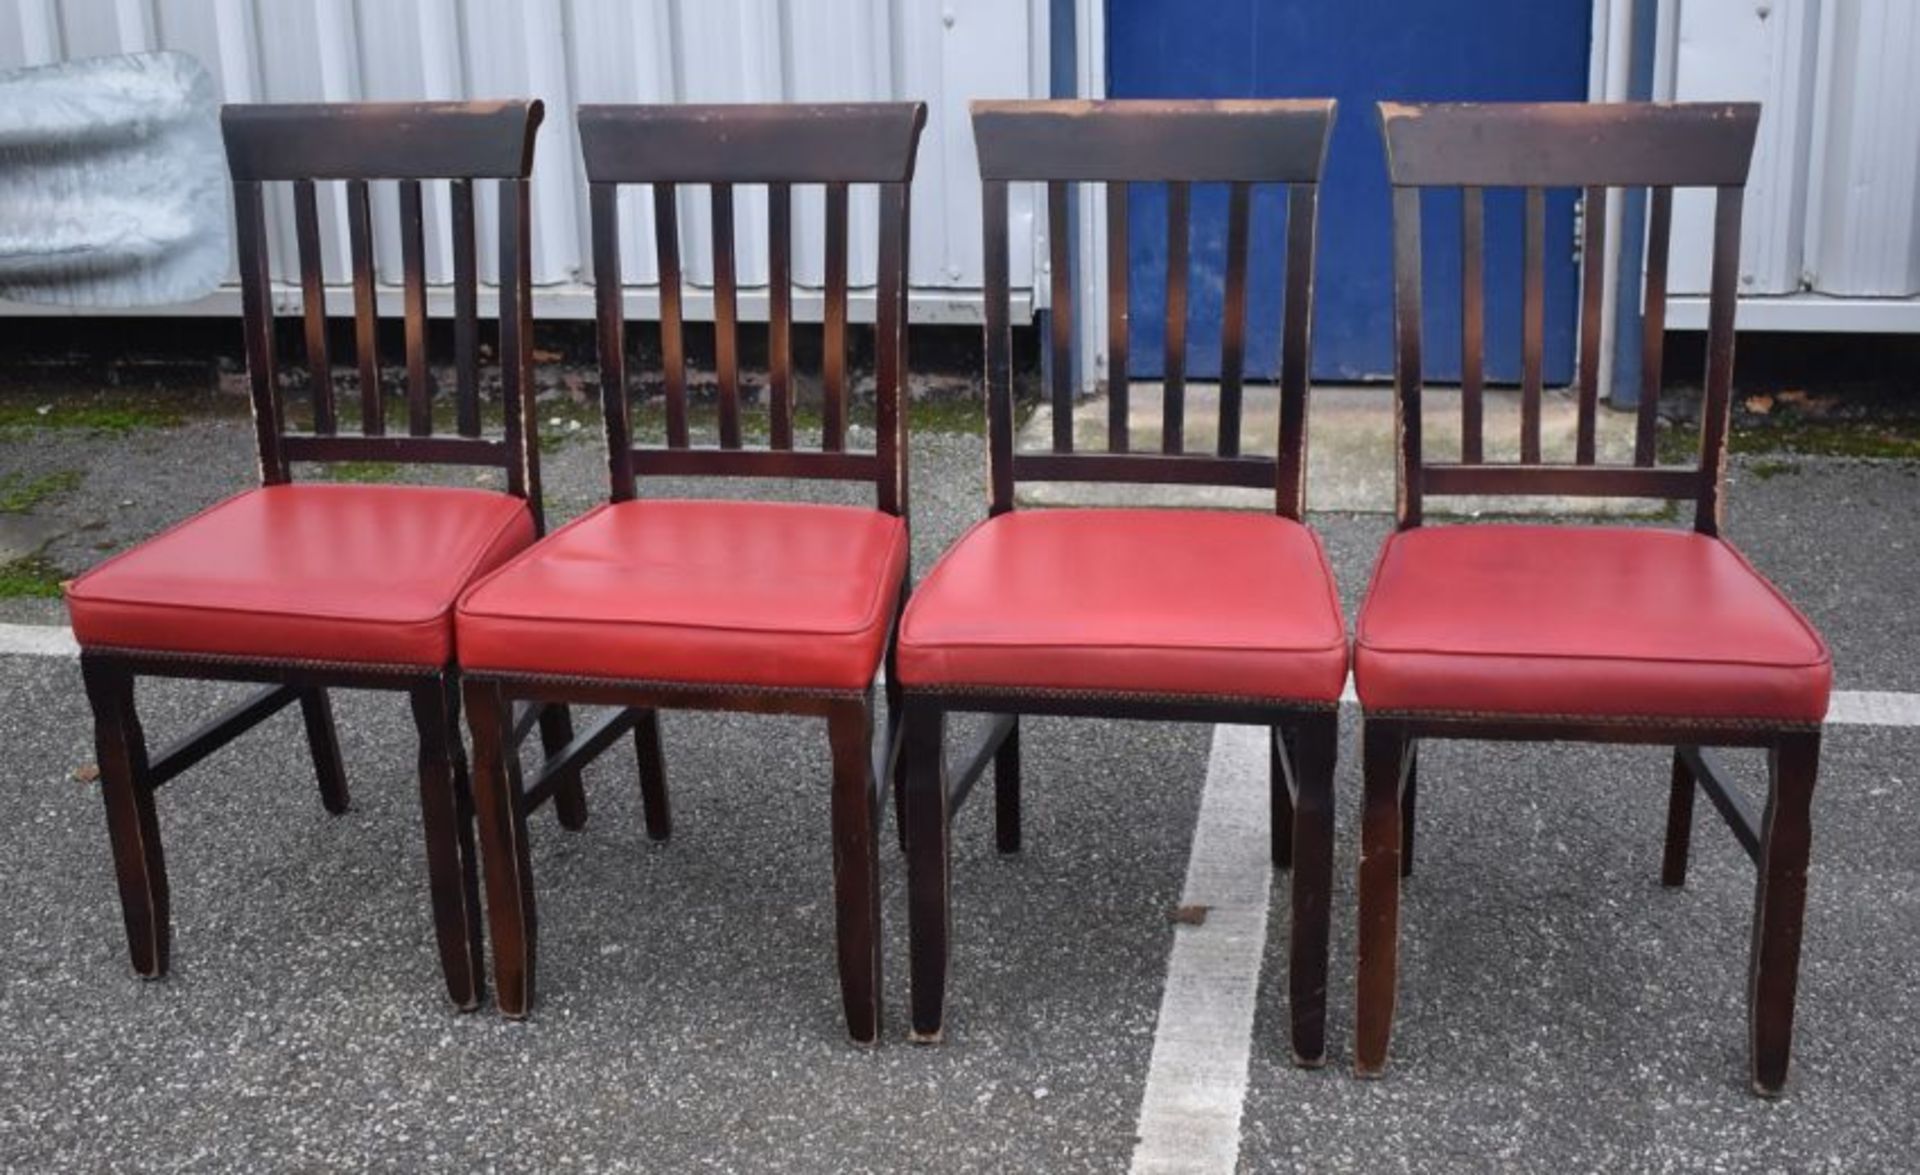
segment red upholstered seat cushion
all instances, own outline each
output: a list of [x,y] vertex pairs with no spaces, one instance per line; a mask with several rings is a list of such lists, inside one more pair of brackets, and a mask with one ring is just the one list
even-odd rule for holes
[[1829,651],[1807,621],[1729,543],[1698,534],[1671,530],[1548,526],[1463,525],[1413,529],[1392,536],[1382,551],[1356,628],[1355,671],[1357,692],[1367,710],[1817,722],[1824,717],[1831,681]]
[[471,669],[597,678],[840,690],[865,689],[878,668],[907,561],[907,532],[903,519],[867,508],[764,502],[635,500],[600,507],[551,535],[469,591],[458,606],[457,624],[463,665]]
[[1349,649],[1332,577],[1317,535],[1299,523],[1271,515],[1193,510],[1063,509],[1009,512],[978,525],[950,550],[915,591],[902,625],[898,662],[901,680],[910,687],[958,686],[1335,701],[1344,687]]
[[452,607],[466,585],[533,541],[534,523],[524,499],[477,489],[373,485],[295,484],[260,488],[233,496],[88,572],[69,585],[67,599],[75,635],[82,647],[109,647],[286,660],[310,660],[439,667],[452,659]]

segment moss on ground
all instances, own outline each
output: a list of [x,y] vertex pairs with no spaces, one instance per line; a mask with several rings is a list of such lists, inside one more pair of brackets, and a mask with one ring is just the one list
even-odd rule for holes
[[0,513],[26,514],[48,499],[78,488],[85,476],[78,470],[59,470],[33,478],[21,472],[0,473]]
[[62,596],[61,584],[67,575],[39,556],[30,556],[0,565],[0,598],[30,598],[57,599]]
[[167,428],[179,425],[186,417],[181,403],[174,399],[122,393],[105,392],[92,394],[65,393],[49,396],[16,393],[0,397],[0,435],[39,428],[75,429],[121,433],[147,428]]

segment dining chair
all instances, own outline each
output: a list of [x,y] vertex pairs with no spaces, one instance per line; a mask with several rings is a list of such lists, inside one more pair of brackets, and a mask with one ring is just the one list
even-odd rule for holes
[[[646,828],[656,840],[668,837],[670,822],[657,711],[664,708],[796,714],[826,717],[832,758],[831,831],[840,977],[847,1027],[854,1041],[875,1042],[880,1026],[880,913],[876,832],[885,805],[874,788],[889,766],[873,762],[874,682],[890,644],[908,579],[906,360],[908,201],[924,103],[831,105],[582,106],[578,118],[591,202],[601,384],[610,464],[610,499],[474,586],[459,607],[499,1008],[508,1016],[526,1016],[534,998],[536,921],[526,816],[599,752],[634,731]],[[664,369],[664,445],[636,445],[627,366],[620,205],[623,184],[650,188]],[[766,446],[748,445],[738,337],[736,186],[764,184],[767,200],[769,355]],[[704,186],[711,227],[717,443],[696,442],[685,361],[680,221],[686,186]],[[823,363],[820,449],[804,448],[791,347],[796,314],[793,222],[799,185],[824,189]],[[850,188],[878,187],[873,450],[851,449],[848,364]],[[824,480],[872,484],[875,506],[637,497],[637,480],[649,476]],[[510,748],[508,703],[516,698],[617,706],[528,781]]]
[[[528,177],[543,106],[537,101],[502,102],[227,106],[222,117],[236,212],[244,333],[261,485],[232,496],[83,574],[66,593],[94,719],[101,788],[134,971],[150,979],[167,973],[170,947],[169,891],[154,792],[272,714],[298,702],[325,809],[339,815],[350,803],[328,692],[331,687],[407,692],[419,741],[418,766],[434,924],[449,997],[469,1010],[484,994],[469,788],[459,730],[453,605],[464,586],[535,540],[541,528],[540,481],[529,380]],[[290,186],[311,409],[305,422],[290,422],[276,349],[277,290],[269,264],[268,197]],[[334,389],[322,255],[321,192],[344,199],[358,377],[360,436],[344,431]],[[428,362],[425,191],[444,180],[451,214],[455,370],[452,421],[440,421]],[[263,683],[265,688],[160,751],[150,754],[135,707],[135,681],[146,676]],[[391,434],[377,340],[381,296],[376,284],[373,193],[396,186],[405,342],[405,434]],[[474,187],[488,181],[499,189],[501,435],[486,434],[481,402]],[[294,480],[296,467],[334,467],[345,461],[495,469],[505,490]],[[551,748],[571,740],[568,712],[555,706],[525,716]],[[567,777],[562,817],[571,824],[584,817],[576,778]]]
[[[994,768],[997,848],[1010,853],[1021,847],[1020,716],[1055,715],[1254,724],[1271,729],[1273,864],[1293,868],[1290,997],[1294,1059],[1306,1066],[1322,1062],[1338,700],[1349,668],[1346,630],[1321,541],[1303,522],[1311,306],[1317,197],[1334,110],[1333,101],[1228,101],[1000,102],[974,102],[973,123],[983,184],[990,515],[945,554],[916,591],[902,622],[898,663],[905,694],[906,828],[909,857],[913,1038],[933,1042],[942,1037],[950,934],[950,823],[989,762]],[[1051,369],[1051,452],[1016,447],[1009,325],[1009,187],[1044,184],[1055,356],[1073,354],[1069,211],[1073,185],[1103,185],[1107,234],[1109,395],[1105,450],[1083,451],[1076,435],[1070,366],[1062,357]],[[1134,184],[1164,183],[1166,203],[1165,359],[1159,436],[1150,451],[1135,450],[1130,418],[1129,199]],[[1217,441],[1199,452],[1186,444],[1186,349],[1193,186],[1224,185],[1227,227]],[[1271,511],[1111,508],[1016,510],[1016,485],[1029,480],[1255,488],[1274,492]],[[1271,277],[1284,285],[1276,457],[1245,452],[1241,439],[1250,281]],[[1249,264],[1255,205],[1285,220],[1284,266],[1256,275]],[[947,765],[945,718],[957,711],[993,714],[979,743]]]
[[[1742,201],[1760,111],[1753,104],[1380,105],[1393,197],[1398,458],[1397,529],[1382,549],[1356,626],[1354,676],[1364,717],[1356,1071],[1378,1076],[1386,1062],[1395,1001],[1401,878],[1411,872],[1418,745],[1425,739],[1553,740],[1675,746],[1662,883],[1684,882],[1695,790],[1704,790],[1758,868],[1749,986],[1751,1087],[1763,1095],[1780,1093],[1787,1073],[1821,727],[1831,685],[1831,659],[1818,633],[1722,534]],[[1696,459],[1681,468],[1659,463],[1656,442],[1675,187],[1714,190],[1705,376]],[[1596,435],[1606,210],[1609,188],[1650,188],[1640,396],[1631,464],[1602,462]],[[1457,460],[1438,459],[1422,444],[1422,194],[1431,187],[1461,189],[1462,448]],[[1485,188],[1524,189],[1520,443],[1518,461],[1491,460],[1483,441]],[[1546,187],[1584,189],[1576,434],[1571,454],[1546,455],[1541,435]],[[1692,502],[1693,528],[1543,525],[1423,525],[1426,499],[1460,494],[1613,496]],[[1707,747],[1764,747],[1771,777],[1766,806],[1757,816]]]

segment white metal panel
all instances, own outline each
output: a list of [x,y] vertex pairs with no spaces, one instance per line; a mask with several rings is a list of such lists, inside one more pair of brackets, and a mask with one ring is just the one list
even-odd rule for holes
[[[977,320],[982,272],[978,180],[966,105],[971,98],[1044,95],[1045,0],[614,0],[0,0],[0,68],[146,48],[175,48],[200,58],[228,101],[309,101],[538,96],[549,106],[534,165],[536,312],[587,317],[592,311],[587,195],[571,112],[576,102],[927,100],[930,112],[913,193],[912,281],[916,320]],[[736,192],[736,255],[743,317],[764,316],[767,236],[765,190],[744,186]],[[654,313],[650,193],[623,192],[623,269],[632,313]],[[871,317],[878,198],[857,188],[852,208],[850,273],[856,317]],[[800,189],[794,224],[796,281],[815,288],[823,282],[824,201],[818,190]],[[705,286],[712,275],[707,192],[688,189],[681,197],[682,256],[688,281]],[[322,197],[323,258],[336,311],[345,307],[348,270],[342,195]],[[1022,306],[1028,306],[1038,238],[1033,195],[1014,195],[1011,269]],[[395,195],[375,185],[376,264],[383,283],[397,284],[401,272]],[[448,196],[428,185],[428,280],[450,280]],[[277,277],[287,283],[296,275],[289,196],[279,192],[270,207]],[[481,277],[491,281],[497,270],[497,202],[489,184],[478,186]],[[232,313],[232,289],[184,312]],[[710,299],[696,294],[686,302],[689,315],[710,314]],[[816,296],[796,298],[796,315],[818,316]],[[447,299],[436,290],[429,312],[446,313]]]
[[1872,297],[1911,297],[1920,293],[1920,6],[1909,0],[1848,0],[1830,5],[1819,119],[1821,150],[1813,175],[1815,197],[1810,214],[1807,274],[1812,289],[1827,294]]
[[[1751,98],[1765,103],[1744,223],[1740,323],[1742,329],[1830,331],[1906,331],[1920,321],[1920,71],[1920,5],[1910,0],[1662,0],[1656,72],[1662,80],[1656,96],[1680,98]],[[1683,330],[1703,327],[1711,228],[1707,196],[1676,197],[1668,324]]]
[[[1744,207],[1740,279],[1741,294],[1785,294],[1800,288],[1807,181],[1807,160],[1818,22],[1817,5],[1793,0],[1685,0],[1679,13],[1674,98],[1681,101],[1734,100],[1761,102],[1762,116]],[[1709,287],[1713,193],[1688,189],[1675,193],[1669,289],[1677,293],[1704,293]]]
[[59,13],[55,0],[15,0],[11,7],[0,7],[0,68],[16,68],[54,62],[64,59]]

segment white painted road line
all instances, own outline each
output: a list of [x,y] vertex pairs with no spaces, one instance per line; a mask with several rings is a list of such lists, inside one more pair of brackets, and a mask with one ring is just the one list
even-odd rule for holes
[[64,626],[0,623],[0,654],[52,656],[77,656],[78,648],[69,629]]
[[1920,726],[1920,693],[1883,691],[1834,691],[1826,720],[1826,725],[1855,725],[1909,727]]
[[1177,924],[1138,1123],[1133,1172],[1232,1172],[1236,1168],[1270,895],[1268,753],[1265,727],[1216,726],[1181,905],[1206,908],[1203,923]]

